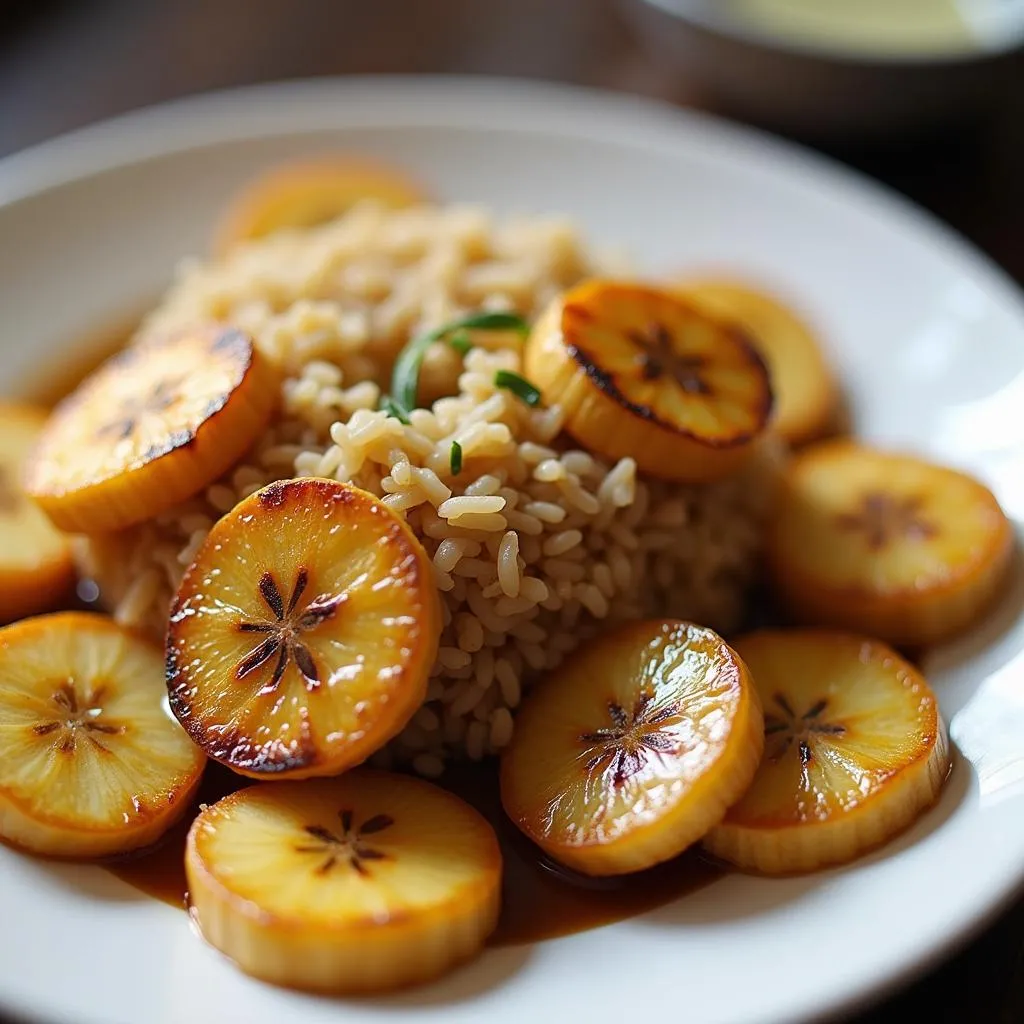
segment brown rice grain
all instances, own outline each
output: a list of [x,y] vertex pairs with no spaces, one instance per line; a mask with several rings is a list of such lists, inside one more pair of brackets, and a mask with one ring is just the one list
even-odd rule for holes
[[547,657],[543,647],[533,643],[520,643],[519,649],[522,654],[523,659],[527,666],[535,672],[540,672],[547,664]]
[[518,616],[532,609],[536,603],[532,598],[524,595],[514,598],[502,596],[495,601],[494,607],[496,614],[512,621]]
[[492,749],[499,750],[507,745],[512,737],[514,725],[511,713],[507,707],[501,707],[492,712],[490,719],[490,733],[489,738]]
[[[468,496],[494,496],[501,487],[503,482],[500,477],[492,474],[485,474],[467,486],[464,493]],[[494,510],[500,510],[503,506],[499,506]]]
[[521,575],[518,562],[519,550],[519,536],[511,529],[503,535],[497,558],[497,564],[498,580],[505,595],[511,598],[516,598],[519,594],[521,582]]
[[534,603],[538,603],[544,600],[548,595],[549,589],[546,583],[537,577],[523,576],[520,586],[520,593],[521,597]]
[[577,563],[560,558],[548,558],[541,563],[541,567],[546,575],[556,580],[574,582],[582,581],[586,574],[585,568]]
[[586,515],[596,515],[601,509],[601,505],[597,497],[581,487],[575,476],[567,476],[558,482],[564,497],[577,508]]
[[457,616],[455,620],[457,642],[460,649],[471,654],[475,653],[481,649],[484,641],[483,628],[478,620],[472,616],[464,613]]
[[471,542],[457,538],[447,538],[442,540],[434,554],[433,562],[436,568],[444,572],[450,572],[469,549]]
[[544,541],[542,549],[544,554],[549,557],[557,557],[564,554],[581,543],[583,535],[579,529],[571,529],[552,534],[548,539]]
[[494,656],[492,647],[486,646],[486,632],[484,638],[485,644],[477,653],[475,661],[476,670],[475,681],[476,685],[483,689],[490,688],[494,679]]
[[561,506],[552,502],[542,501],[529,501],[524,505],[522,510],[525,514],[533,516],[546,524],[558,525],[566,518],[566,510]]
[[564,480],[566,476],[566,470],[563,464],[556,458],[547,458],[536,466],[533,471],[533,478],[541,482],[555,482]]
[[460,718],[470,713],[482,698],[486,690],[475,685],[461,690],[452,688],[453,698],[449,704],[449,711],[452,716]]
[[451,574],[439,568],[436,564],[432,564],[432,572],[435,584],[441,592],[446,593],[453,591],[455,587],[455,582],[452,577]]
[[539,644],[543,642],[547,636],[546,630],[541,627],[534,622],[527,621],[518,624],[512,628],[511,633],[515,637],[528,643]]
[[591,575],[594,583],[607,599],[611,600],[614,596],[616,591],[616,586],[609,565],[603,562],[597,562],[592,566]]
[[455,670],[463,668],[467,666],[472,662],[469,653],[456,647],[449,647],[443,646],[438,649],[437,661],[444,668],[450,670]]
[[558,453],[555,449],[527,441],[518,445],[518,453],[526,464],[535,466],[548,460],[557,461]]
[[495,675],[505,704],[510,708],[518,707],[521,697],[521,685],[518,673],[507,658],[498,658],[495,662]]
[[501,512],[505,505],[505,500],[499,496],[475,496],[466,495],[448,498],[437,507],[438,515],[450,521],[456,521],[462,517],[471,515],[482,516]]
[[438,477],[431,469],[416,467],[411,470],[413,479],[432,504],[439,506],[451,496],[452,492]]
[[231,510],[237,502],[237,497],[235,493],[231,488],[221,484],[216,484],[207,489],[206,498],[209,504],[219,512],[225,513]]
[[407,490],[399,493],[387,494],[381,498],[381,503],[396,512],[404,512],[415,507],[423,502],[424,498],[418,491],[412,490]]
[[486,585],[497,580],[498,567],[489,561],[477,558],[463,557],[451,571],[457,576],[469,578],[480,581],[489,581]]
[[596,464],[593,458],[588,453],[578,450],[571,450],[562,454],[561,459],[562,464],[568,472],[579,476],[594,475],[596,470]]

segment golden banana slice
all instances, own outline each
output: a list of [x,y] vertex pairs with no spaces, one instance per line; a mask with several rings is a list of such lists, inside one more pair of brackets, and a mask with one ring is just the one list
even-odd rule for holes
[[428,201],[420,184],[401,171],[382,163],[359,157],[337,155],[299,161],[272,168],[244,187],[229,205],[216,232],[214,248],[217,255],[224,255],[240,243],[262,237],[283,229],[309,228],[335,219],[361,200],[371,199],[394,209]]
[[794,614],[803,622],[847,628],[903,645],[930,644],[949,637],[970,624],[991,601],[1005,577],[1013,546],[1012,528],[993,494],[967,475],[908,456],[880,452],[845,440],[816,445],[792,459],[785,476],[776,521],[769,542],[769,558],[775,584]]
[[642,471],[665,479],[698,482],[722,477],[739,468],[768,424],[773,402],[766,366],[743,332],[711,317],[664,289],[612,281],[591,281],[575,287],[554,302],[531,331],[525,355],[525,373],[549,404],[562,406],[566,431],[584,446],[611,459],[631,456]]
[[235,463],[260,435],[271,415],[279,392],[276,371],[245,334],[228,326],[208,324],[166,338],[139,343],[109,360],[54,411],[25,470],[25,490],[62,530],[85,533],[114,531],[142,521],[199,492]]
[[166,711],[162,652],[101,615],[81,613],[60,613],[23,621],[0,630],[0,839],[33,852],[68,858],[93,858],[136,850],[152,844],[188,810],[206,760]]
[[767,364],[775,398],[774,430],[791,444],[801,445],[822,437],[835,429],[840,401],[838,385],[813,332],[798,315],[769,295],[739,283],[726,280],[695,280],[677,285],[679,294],[710,314],[737,324],[755,344]]
[[473,809],[446,791],[418,779],[359,769],[336,779],[251,787],[235,793],[202,811],[189,832],[185,859],[192,914],[204,937],[250,974],[276,984],[329,993],[356,993],[390,990],[434,978],[476,954],[496,925],[500,907],[501,853],[491,826]]
[[658,621],[631,624],[593,643],[534,688],[517,717],[515,735],[501,758],[501,803],[512,821],[553,859],[588,875],[612,875],[637,871],[672,858],[702,837],[743,793],[755,772],[764,741],[760,704],[745,665],[718,635],[705,628],[682,622]]
[[758,632],[736,642],[736,649],[749,666],[764,707],[765,743],[763,760],[748,791],[703,841],[707,850],[739,867],[771,874],[803,872],[847,861],[885,842],[907,826],[937,799],[950,768],[949,743],[934,693],[915,668],[882,643],[852,635],[810,630]]
[[46,421],[46,412],[31,406],[0,404],[0,621],[6,622],[28,615],[48,610],[70,592],[74,582],[74,568],[69,541],[56,530],[49,520],[22,492],[21,482],[23,466]]
[[275,483],[247,498],[217,523],[185,575],[172,608],[167,640],[167,683],[172,709],[193,740],[212,757],[244,775],[259,778],[303,777],[335,774],[359,763],[402,729],[423,701],[440,634],[440,605],[427,554],[403,521],[371,495],[345,483],[309,478]]

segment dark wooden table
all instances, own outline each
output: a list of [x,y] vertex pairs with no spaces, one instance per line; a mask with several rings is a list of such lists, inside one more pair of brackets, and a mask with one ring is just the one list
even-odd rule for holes
[[[402,72],[484,73],[544,78],[642,93],[685,104],[714,107],[674,71],[659,66],[642,51],[610,0],[193,0],[100,0],[57,3],[0,1],[0,155],[93,120],[153,102],[214,88],[306,75]],[[832,146],[832,153],[891,184],[947,220],[1024,283],[1024,83],[977,124],[884,144]],[[863,1024],[928,1017],[932,1022],[1024,1023],[1024,902],[1012,907],[960,954],[855,1021]],[[799,984],[799,956],[794,952],[792,984]],[[842,942],[835,941],[835,954],[843,957]]]

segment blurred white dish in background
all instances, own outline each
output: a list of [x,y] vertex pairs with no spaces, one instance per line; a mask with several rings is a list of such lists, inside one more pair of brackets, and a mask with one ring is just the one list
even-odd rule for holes
[[632,18],[650,49],[685,78],[734,111],[769,125],[822,138],[881,134],[940,123],[980,111],[1005,89],[1018,87],[1024,69],[1024,0],[622,0],[623,10]]
[[[798,150],[709,118],[626,98],[502,80],[354,79],[269,87],[192,100],[100,125],[0,162],[0,304],[4,310],[0,373],[8,388],[33,366],[58,365],[65,345],[163,288],[180,256],[206,250],[216,215],[241,181],[281,158],[328,150],[355,150],[405,167],[444,199],[487,203],[500,212],[543,211],[575,218],[596,244],[626,247],[647,273],[732,271],[794,300],[820,330],[851,399],[859,433],[868,439],[966,467],[990,484],[1014,517],[1024,515],[1024,446],[1015,396],[1024,377],[1024,306],[1018,289],[982,256],[919,211],[874,185]],[[377,1000],[331,1001],[267,987],[245,977],[191,934],[184,913],[151,899],[99,868],[32,860],[0,846],[0,902],[7,927],[0,932],[0,1012],[32,1020],[104,1024],[209,1024],[249,1020],[286,1020],[294,1024],[515,1024],[522,1019],[617,1021],[643,1014],[719,1024],[788,1024],[849,1007],[919,969],[984,923],[1024,882],[1024,682],[1024,595],[1018,585],[980,630],[924,662],[960,752],[940,804],[891,845],[844,870],[785,880],[730,875],[667,906],[625,922],[529,947],[500,947],[435,985]],[[967,414],[990,427],[982,436],[958,429]]]
[[740,25],[810,48],[815,47],[835,53],[855,54],[881,59],[949,57],[981,50],[999,50],[1024,33],[1024,3],[1019,0],[727,0],[720,4],[723,16]]

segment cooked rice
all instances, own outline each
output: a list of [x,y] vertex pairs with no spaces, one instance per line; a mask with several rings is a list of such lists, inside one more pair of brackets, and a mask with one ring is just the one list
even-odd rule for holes
[[[215,520],[244,497],[275,479],[313,475],[356,483],[404,516],[429,553],[442,601],[444,628],[425,704],[376,762],[402,761],[427,776],[438,775],[452,752],[477,759],[507,744],[524,687],[609,623],[654,613],[676,615],[728,630],[737,625],[757,560],[762,524],[773,490],[775,450],[766,444],[741,474],[710,486],[682,486],[644,477],[628,457],[611,464],[573,447],[561,432],[561,410],[529,407],[493,383],[496,369],[519,371],[521,340],[512,333],[478,334],[464,362],[447,345],[433,345],[424,362],[420,392],[433,402],[404,424],[375,409],[392,360],[411,335],[481,308],[535,316],[554,295],[582,278],[619,269],[583,246],[570,224],[533,218],[496,225],[484,211],[462,206],[388,212],[368,203],[325,228],[281,235],[243,248],[223,263],[189,263],[140,333],[164,331],[213,317],[246,329],[285,372],[280,413],[247,460],[200,496],[129,532],[86,540],[83,558],[118,620],[162,637],[172,593]],[[449,459],[453,440],[463,447],[463,472],[453,477]]]

